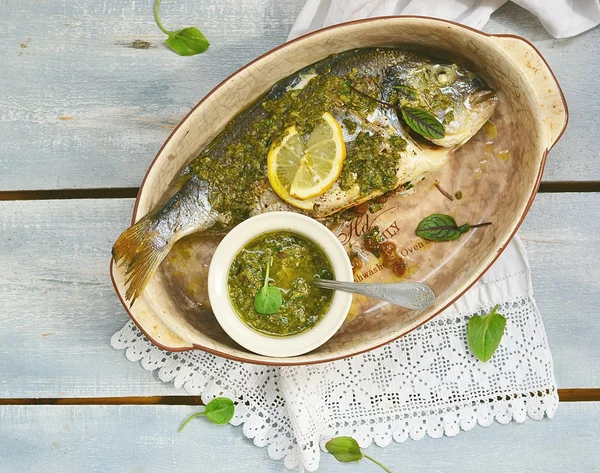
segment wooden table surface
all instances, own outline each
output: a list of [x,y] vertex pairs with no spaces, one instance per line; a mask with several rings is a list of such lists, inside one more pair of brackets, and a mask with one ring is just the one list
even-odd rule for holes
[[[176,428],[199,400],[166,383],[110,347],[110,338],[128,319],[112,289],[107,269],[111,245],[129,221],[137,188],[153,156],[173,128],[198,100],[231,72],[284,40],[304,0],[176,0],[162,4],[165,25],[176,27],[198,25],[213,43],[207,53],[193,58],[181,58],[166,48],[152,17],[152,1],[92,0],[0,0],[0,351],[0,473],[42,472],[98,472],[102,473],[284,471],[284,467],[243,436],[240,428],[199,423],[177,435]],[[544,318],[553,355],[561,403],[554,419],[475,428],[454,438],[426,439],[367,450],[398,472],[531,472],[600,471],[600,318],[600,164],[597,143],[600,103],[600,28],[567,40],[552,40],[534,16],[510,3],[495,13],[484,30],[495,33],[517,33],[533,41],[553,67],[570,105],[570,124],[565,135],[550,154],[542,188],[520,232],[529,253],[537,302]],[[373,464],[344,465],[323,454],[321,472],[379,472]]]

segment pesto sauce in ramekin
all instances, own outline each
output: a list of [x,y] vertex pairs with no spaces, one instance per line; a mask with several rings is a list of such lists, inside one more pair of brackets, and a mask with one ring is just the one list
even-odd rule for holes
[[[311,283],[314,278],[333,279],[333,271],[329,259],[319,246],[305,237],[291,232],[277,231],[263,234],[251,240],[235,256],[229,271],[228,280],[228,290],[230,301],[241,320],[256,331],[275,336],[289,336],[308,330],[321,320],[329,308],[333,295],[333,291],[314,287]],[[277,313],[269,315],[260,314],[254,310],[254,300],[257,293],[264,283],[265,272],[268,261],[272,259],[270,270],[270,284],[281,290],[283,302]]]

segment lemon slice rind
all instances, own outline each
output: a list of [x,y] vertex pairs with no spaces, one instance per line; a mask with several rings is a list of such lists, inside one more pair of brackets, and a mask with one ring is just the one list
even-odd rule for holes
[[[296,148],[294,141],[298,139],[301,143],[301,139],[294,126],[287,128],[284,132],[284,136],[280,144],[272,146],[268,154],[267,163],[268,179],[274,191],[286,202],[294,206],[303,210],[312,210],[314,205],[313,201],[297,199],[291,196],[284,183],[287,180],[292,181],[298,169],[299,161],[302,156],[294,152]],[[278,159],[283,153],[283,159]],[[297,156],[297,163],[293,162]]]

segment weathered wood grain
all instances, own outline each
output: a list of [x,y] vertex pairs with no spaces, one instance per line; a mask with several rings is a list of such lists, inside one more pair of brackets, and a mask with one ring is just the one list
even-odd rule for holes
[[[0,202],[0,354],[0,397],[61,397],[162,395],[183,393],[161,382],[110,346],[110,338],[128,319],[113,291],[107,271],[111,245],[122,229],[128,225],[133,200],[89,200]],[[600,220],[600,194],[547,194],[538,196],[521,232],[528,249],[532,267],[537,301],[544,318],[553,353],[559,388],[600,387],[600,365],[588,361],[600,359],[600,324],[596,324],[599,301],[600,268],[594,255],[600,253],[600,236],[587,222]]]
[[[162,43],[164,36],[154,24],[151,1],[135,2],[74,0],[49,0],[42,2],[0,2],[0,63],[2,70],[0,77],[0,190],[112,187],[138,187],[150,162],[172,129],[197,101],[229,74],[257,56],[283,42],[304,0],[221,0],[164,2],[161,8],[166,27],[199,26],[212,43],[207,53],[189,58],[177,56]],[[595,91],[600,84],[597,59],[600,52],[600,28],[570,40],[552,40],[532,15],[513,4],[508,4],[493,15],[485,30],[496,33],[517,33],[531,39],[546,56],[562,84],[571,108],[571,125],[562,141],[550,155],[545,180],[597,180],[600,169],[592,140],[598,125],[597,113],[600,97]],[[138,40],[150,43],[149,49],[136,49],[131,45]]]
[[134,202],[130,200],[57,201],[5,202],[0,207],[0,321],[0,392],[13,397],[19,392],[21,396],[37,397],[82,395],[87,396],[152,394],[173,394],[177,392],[172,386],[158,381],[151,375],[110,347],[110,338],[128,319],[113,291],[108,273],[111,244],[128,220]]
[[[271,460],[264,449],[256,448],[237,427],[213,425],[202,419],[192,422],[180,435],[176,431],[182,420],[198,408],[178,406],[2,406],[0,410],[0,473],[26,473],[42,471],[49,473],[86,473],[90,472],[115,473],[169,473],[206,472],[217,473],[251,471],[264,473],[285,471],[282,463]],[[553,420],[533,421],[528,419],[524,424],[494,425],[487,428],[478,426],[453,438],[410,440],[403,444],[393,443],[383,449],[372,446],[365,451],[390,467],[394,472],[493,473],[535,472],[560,473],[571,471],[591,473],[600,471],[600,451],[597,447],[597,440],[600,435],[600,403],[574,403],[561,405]],[[319,471],[331,473],[376,473],[382,471],[366,459],[356,465],[340,464],[328,454],[322,453]]]
[[[600,237],[593,222],[600,216],[600,193],[588,194],[550,194],[538,195],[520,233],[527,249],[532,271],[536,301],[543,316],[554,358],[557,381],[561,386],[570,387],[572,380],[578,379],[577,387],[598,387],[600,371],[586,369],[596,357],[589,358],[596,343],[588,337],[593,331],[594,338],[600,336],[600,326],[597,322],[597,314],[600,295],[600,269],[598,256],[600,249]],[[559,321],[560,326],[554,325]]]
[[600,401],[600,388],[586,388],[582,389],[578,388],[572,389],[573,388],[562,389],[558,389],[559,398],[561,402],[593,401]]
[[[0,190],[83,187],[137,186],[161,144],[179,121],[205,94],[231,73],[254,58],[284,41],[302,4],[302,0],[225,0],[164,2],[161,6],[163,24],[172,29],[195,25],[199,27],[212,43],[206,54],[192,57],[180,57],[164,45],[165,36],[154,23],[152,1],[125,2],[110,0],[105,2],[51,0],[43,2],[0,2],[0,63],[2,70],[0,77]],[[131,45],[138,40],[150,43],[149,49],[137,49]]]

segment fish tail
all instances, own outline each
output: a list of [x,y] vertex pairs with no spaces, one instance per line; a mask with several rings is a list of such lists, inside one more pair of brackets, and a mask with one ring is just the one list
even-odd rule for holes
[[112,250],[112,254],[116,263],[126,265],[125,277],[126,297],[131,307],[137,298],[141,295],[150,279],[160,264],[178,240],[185,236],[195,232],[201,232],[209,229],[217,222],[218,214],[213,210],[209,200],[209,191],[207,183],[194,176],[189,176],[180,190],[159,211],[146,215],[131,227],[123,232],[114,245]]
[[117,264],[123,263],[128,266],[125,273],[127,286],[126,295],[131,307],[144,290],[148,282],[176,241],[176,237],[168,238],[157,231],[153,215],[147,215],[141,219],[134,225],[123,232],[113,246],[112,254]]

